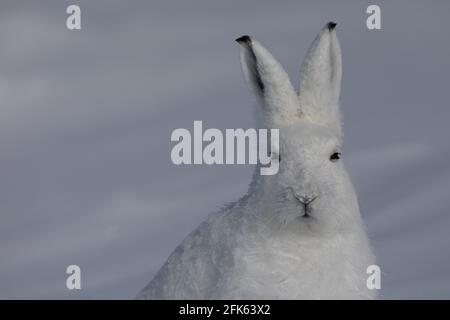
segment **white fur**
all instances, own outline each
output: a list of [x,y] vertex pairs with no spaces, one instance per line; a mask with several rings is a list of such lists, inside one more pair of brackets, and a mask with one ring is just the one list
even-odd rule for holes
[[[254,40],[241,44],[241,61],[245,76],[261,102],[262,126],[280,129],[280,170],[275,176],[260,176],[257,167],[247,195],[237,202],[212,215],[185,239],[176,249],[150,283],[140,292],[139,299],[316,299],[374,298],[375,294],[366,287],[366,269],[374,260],[361,220],[356,196],[341,160],[334,162],[330,161],[330,155],[341,150],[341,130],[338,105],[341,75],[341,56],[335,29],[325,26],[314,41],[301,68],[301,87],[299,95],[294,90],[286,73],[281,66],[262,45]],[[302,197],[316,197],[309,207],[310,217],[303,217],[306,207],[298,200]]]

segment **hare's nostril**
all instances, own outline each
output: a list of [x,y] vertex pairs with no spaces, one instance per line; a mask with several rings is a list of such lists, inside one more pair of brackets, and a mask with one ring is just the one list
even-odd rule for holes
[[311,204],[314,200],[316,200],[318,196],[314,196],[312,197],[307,200],[307,204]]
[[313,192],[308,195],[298,195],[300,194],[293,189],[295,188],[289,187],[288,189],[293,197],[302,204],[307,206],[317,199],[319,195],[315,192]]
[[302,204],[307,205],[311,204],[318,196],[309,197],[307,196],[296,196],[297,200],[302,203]]

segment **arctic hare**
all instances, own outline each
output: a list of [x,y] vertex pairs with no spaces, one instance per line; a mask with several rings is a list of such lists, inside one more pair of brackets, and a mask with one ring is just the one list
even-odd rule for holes
[[299,94],[295,91],[284,69],[260,43],[247,36],[237,39],[241,49],[241,62],[245,77],[259,100],[263,127],[280,129],[279,150],[272,150],[274,157],[280,160],[279,172],[272,176],[262,176],[257,169],[247,195],[235,203],[212,215],[194,231],[179,245],[153,279],[137,297],[143,299],[368,299],[375,297],[375,293],[366,287],[366,269],[374,260],[360,215],[356,195],[340,158],[342,137],[338,103],[341,77],[341,52],[335,29],[337,23],[329,22],[320,32],[312,44],[301,67]]

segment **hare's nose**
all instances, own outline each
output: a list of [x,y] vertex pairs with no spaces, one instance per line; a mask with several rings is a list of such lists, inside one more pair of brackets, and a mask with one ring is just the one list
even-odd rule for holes
[[307,205],[311,204],[318,196],[316,195],[314,196],[301,196],[296,198],[302,203],[302,204]]

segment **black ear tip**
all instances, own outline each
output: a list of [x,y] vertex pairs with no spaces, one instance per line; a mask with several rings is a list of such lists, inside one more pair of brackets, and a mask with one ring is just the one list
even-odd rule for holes
[[235,40],[237,42],[240,44],[247,44],[251,43],[251,39],[248,35],[244,35],[240,37]]
[[327,26],[330,31],[334,29],[335,29],[336,25],[338,24],[335,22],[329,21],[331,22],[328,22]]

